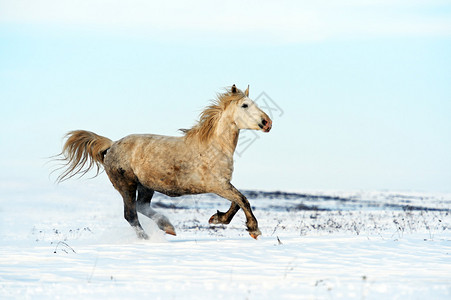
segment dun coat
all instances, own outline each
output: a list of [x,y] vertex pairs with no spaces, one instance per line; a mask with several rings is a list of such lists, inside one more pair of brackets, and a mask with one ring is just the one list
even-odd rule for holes
[[190,129],[183,130],[184,136],[174,137],[151,134],[136,134],[127,136],[115,142],[107,138],[89,131],[79,130],[69,132],[61,154],[61,160],[65,161],[63,173],[57,178],[60,182],[79,174],[83,175],[96,166],[98,172],[102,166],[116,190],[121,194],[124,204],[124,217],[135,230],[139,238],[148,239],[147,235],[139,222],[137,212],[144,214],[155,221],[160,229],[175,236],[175,229],[167,218],[150,207],[150,202],[155,191],[174,197],[189,194],[214,193],[231,201],[231,206],[227,212],[218,211],[210,218],[209,223],[216,224],[228,224],[240,208],[245,212],[247,229],[253,238],[257,238],[261,233],[258,227],[258,223],[245,196],[238,191],[231,183],[233,168],[233,154],[237,145],[240,130],[247,129],[269,132],[272,126],[272,121],[249,97],[249,86],[244,93],[233,85],[223,94],[219,94],[216,101],[201,113],[199,122]]

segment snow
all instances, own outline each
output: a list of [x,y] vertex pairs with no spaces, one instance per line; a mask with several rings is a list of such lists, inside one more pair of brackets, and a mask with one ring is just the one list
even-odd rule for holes
[[71,298],[92,299],[102,297],[113,299],[345,299],[449,299],[451,295],[451,195],[426,193],[313,191],[296,193],[246,191],[263,234],[256,242],[246,233],[242,211],[228,226],[209,226],[208,219],[218,209],[223,211],[228,208],[229,202],[214,195],[204,195],[173,198],[156,195],[153,201],[154,207],[169,218],[176,228],[177,237],[164,235],[151,220],[139,215],[142,224],[151,239],[147,241],[138,240],[133,230],[123,218],[122,202],[119,196],[109,184],[97,178],[93,180],[78,180],[54,186],[47,185],[4,183],[0,190],[0,299],[66,299]]

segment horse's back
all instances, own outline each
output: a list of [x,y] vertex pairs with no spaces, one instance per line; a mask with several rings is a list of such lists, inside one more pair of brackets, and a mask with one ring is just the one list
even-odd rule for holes
[[179,154],[180,150],[184,148],[184,138],[151,134],[131,134],[113,143],[105,158],[105,162],[107,165],[112,164],[119,164],[124,167],[133,165],[144,161],[148,163],[162,157],[167,158],[171,156],[176,156]]
[[193,151],[185,142],[184,137],[176,137],[148,134],[133,134],[125,137],[115,142],[108,151],[105,157],[105,169],[108,175],[119,172],[129,175],[148,187],[157,190],[168,190],[180,184],[184,181],[193,176]]

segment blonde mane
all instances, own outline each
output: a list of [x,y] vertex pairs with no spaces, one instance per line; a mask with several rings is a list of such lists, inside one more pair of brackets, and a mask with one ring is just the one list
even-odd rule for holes
[[217,95],[217,99],[210,105],[201,113],[198,123],[190,129],[180,129],[185,134],[185,138],[190,139],[195,138],[199,140],[200,142],[205,143],[211,140],[216,130],[218,123],[223,111],[225,111],[229,105],[231,103],[245,97],[245,94],[240,90],[234,86],[226,89],[225,93]]

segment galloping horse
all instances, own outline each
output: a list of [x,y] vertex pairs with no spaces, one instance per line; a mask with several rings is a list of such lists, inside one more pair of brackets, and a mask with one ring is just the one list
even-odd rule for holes
[[159,228],[169,234],[175,235],[174,227],[165,216],[154,211],[149,205],[155,191],[173,197],[190,194],[213,193],[231,201],[231,205],[227,212],[218,211],[208,221],[212,224],[228,224],[240,208],[245,212],[247,230],[255,240],[261,233],[258,227],[258,223],[245,196],[230,183],[233,170],[233,156],[241,128],[269,132],[272,126],[272,121],[249,97],[249,87],[243,92],[234,85],[218,96],[216,100],[201,113],[199,122],[190,129],[183,129],[184,136],[175,137],[147,134],[136,134],[127,136],[115,142],[107,138],[88,131],[80,130],[69,132],[61,154],[65,170],[58,178],[60,182],[79,174],[83,175],[93,168],[97,167],[97,175],[102,165],[116,190],[122,195],[124,204],[124,217],[135,230],[138,238],[149,239],[139,222],[137,212],[141,213],[155,221]]

